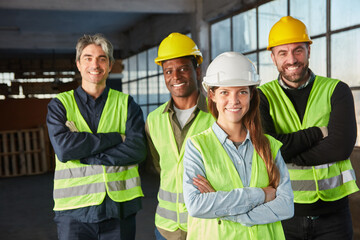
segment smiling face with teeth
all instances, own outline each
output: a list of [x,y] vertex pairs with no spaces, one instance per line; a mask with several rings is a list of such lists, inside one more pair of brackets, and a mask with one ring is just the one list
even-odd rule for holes
[[[165,82],[167,87],[170,92],[175,104],[181,102],[191,102],[196,104],[197,97],[199,93],[198,88],[198,79],[200,79],[200,67],[195,68],[192,61],[190,57],[182,57],[168,60],[163,62],[162,64]],[[192,107],[191,105],[186,107]],[[186,106],[186,104],[183,105]]]
[[308,80],[309,76],[308,65],[309,67],[310,49],[310,45],[307,43],[291,43],[277,46],[272,48],[271,57],[273,62],[276,66],[280,74],[283,81],[289,86],[293,88],[297,88],[303,84]]
[[82,84],[83,88],[87,88],[95,85],[105,87],[107,78],[112,66],[108,57],[102,48],[102,47],[95,44],[90,44],[84,48],[81,54],[80,59],[76,62],[78,70],[81,74],[82,78]]
[[216,104],[216,108],[218,112],[217,123],[224,129],[231,129],[234,124],[242,124],[242,120],[245,115],[249,110],[250,106],[251,94],[249,86],[243,86],[239,87],[219,87],[214,90],[210,90],[209,95],[212,101]]

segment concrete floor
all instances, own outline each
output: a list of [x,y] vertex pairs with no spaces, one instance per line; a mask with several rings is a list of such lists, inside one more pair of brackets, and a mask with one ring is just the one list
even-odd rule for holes
[[[351,194],[349,198],[351,214],[352,214],[353,229],[354,233],[354,240],[360,240],[360,192],[356,192],[358,193]],[[360,177],[359,175],[356,176]],[[360,186],[359,184],[358,186]]]
[[[28,176],[0,179],[0,240],[48,240],[57,239],[57,234],[56,227],[53,221],[54,214],[52,210],[53,204],[52,195],[53,173],[49,173],[41,175]],[[157,201],[156,197],[158,189],[159,180],[157,176],[150,174],[142,174],[142,184],[145,197],[143,199],[143,209],[137,214],[137,231],[136,240],[148,240],[155,239],[154,234],[154,217]],[[354,230],[354,240],[360,240],[360,192],[350,196],[350,205],[352,213]],[[360,174],[357,175],[359,179]]]
[[[53,186],[53,173],[46,173],[48,174],[0,179],[0,240],[50,240],[57,239],[57,232],[55,223],[53,221],[54,214],[52,210],[53,206],[52,192]],[[142,184],[145,197],[143,199],[143,209],[137,215],[137,228],[136,240],[148,240],[155,239],[154,232],[154,219],[157,202],[156,198],[158,189],[159,181],[157,176],[149,174],[142,174]]]

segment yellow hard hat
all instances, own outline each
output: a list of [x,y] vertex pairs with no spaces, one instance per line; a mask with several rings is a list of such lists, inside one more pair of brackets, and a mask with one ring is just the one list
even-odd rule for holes
[[269,36],[267,50],[269,50],[273,47],[285,44],[301,42],[308,42],[311,44],[312,42],[310,38],[306,27],[304,23],[299,20],[294,18],[290,16],[286,16],[281,18],[278,22],[274,24],[270,31]]
[[200,66],[203,60],[202,54],[193,40],[187,36],[179,33],[172,33],[162,41],[159,47],[158,52],[158,57],[154,60],[156,64],[161,66],[163,61],[176,58],[188,56],[194,56]]

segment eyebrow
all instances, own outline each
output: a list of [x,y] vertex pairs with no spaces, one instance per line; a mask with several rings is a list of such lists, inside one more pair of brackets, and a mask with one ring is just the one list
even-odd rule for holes
[[[175,68],[176,69],[178,69],[184,67],[191,67],[191,64],[185,64],[181,65]],[[174,69],[174,67],[166,67],[168,68],[164,68],[163,70]]]
[[[295,51],[299,49],[306,49],[302,46],[298,46],[292,50],[290,51]],[[283,52],[289,52],[289,50],[283,49],[282,49],[278,51],[278,53]]]
[[[248,86],[240,86],[238,87],[239,89],[237,90],[249,90]],[[235,87],[222,87],[217,89],[223,90],[227,90],[228,91],[232,89],[233,88]]]
[[288,52],[288,50],[283,49],[279,50],[276,54],[278,54],[284,52]]
[[299,46],[294,49],[294,51],[295,51],[299,49],[306,49],[302,46]]
[[[81,57],[95,57],[93,55],[89,54],[85,54]],[[108,57],[105,55],[99,55],[98,58],[103,58],[101,57],[106,58]]]

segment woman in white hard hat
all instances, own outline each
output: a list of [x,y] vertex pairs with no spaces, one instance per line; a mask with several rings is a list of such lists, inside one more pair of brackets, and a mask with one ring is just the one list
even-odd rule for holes
[[184,158],[184,198],[186,206],[190,215],[188,225],[188,239],[284,239],[284,235],[280,220],[293,217],[293,195],[288,172],[280,152],[281,143],[270,136],[265,136],[262,131],[259,113],[259,95],[256,87],[260,81],[253,64],[244,55],[234,52],[226,52],[215,58],[208,68],[202,84],[208,93],[208,106],[210,111],[217,120],[211,128],[190,138],[187,142]]

